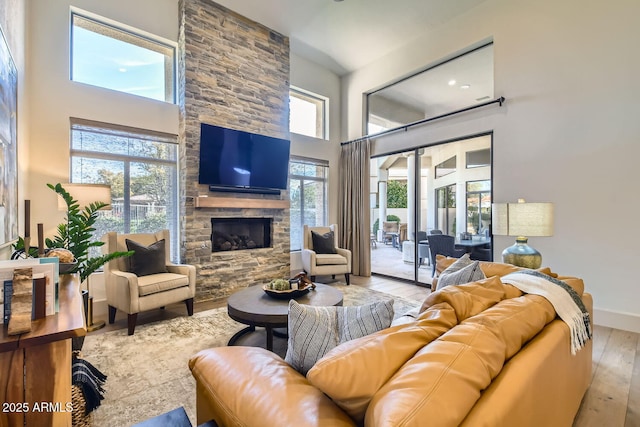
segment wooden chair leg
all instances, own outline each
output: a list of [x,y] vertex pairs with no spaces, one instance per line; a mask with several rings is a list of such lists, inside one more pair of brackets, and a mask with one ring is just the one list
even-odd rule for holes
[[134,313],[135,314],[128,314],[128,335],[133,335],[134,333],[135,328],[138,314]]
[[117,309],[114,307],[110,305],[108,307],[108,316],[109,324],[113,324],[115,321],[115,317]]
[[346,284],[349,285],[350,285],[350,273],[345,273]]
[[187,308],[188,316],[192,316],[193,314],[193,307],[194,299],[192,298],[190,298],[184,301]]

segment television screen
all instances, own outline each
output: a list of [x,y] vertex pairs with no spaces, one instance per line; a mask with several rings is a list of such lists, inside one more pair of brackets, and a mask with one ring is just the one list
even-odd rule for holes
[[242,189],[287,189],[290,141],[216,126],[202,123],[201,128],[200,149],[199,184],[208,184],[213,187],[222,187]]

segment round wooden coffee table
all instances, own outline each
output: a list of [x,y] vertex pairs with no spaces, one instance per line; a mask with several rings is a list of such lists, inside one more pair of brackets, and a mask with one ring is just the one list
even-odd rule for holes
[[[273,351],[273,328],[286,328],[288,324],[288,312],[289,300],[278,299],[268,296],[259,284],[239,291],[229,297],[227,302],[229,315],[232,319],[249,326],[234,334],[227,344],[232,346],[241,336],[254,331],[256,326],[266,328],[266,346],[267,350]],[[297,303],[315,306],[341,306],[343,302],[343,294],[339,290],[327,285],[316,283],[316,289],[309,291],[306,295],[296,298]]]

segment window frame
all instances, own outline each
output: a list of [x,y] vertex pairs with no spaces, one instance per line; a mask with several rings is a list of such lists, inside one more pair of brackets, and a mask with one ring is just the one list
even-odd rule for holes
[[[171,261],[180,262],[180,200],[179,145],[176,135],[136,128],[75,118],[70,119],[69,183],[83,183],[83,180],[74,180],[74,158],[122,162],[123,166],[125,193],[123,197],[124,228],[123,233],[130,233],[131,219],[130,215],[131,209],[130,190],[129,186],[132,180],[130,167],[132,163],[143,163],[160,166],[173,167],[173,184],[176,191],[168,197],[173,204],[172,214],[167,213],[167,227],[170,231],[171,241]],[[132,138],[175,145],[175,159],[159,159],[129,154],[124,154],[74,148],[74,131],[78,131],[109,136],[125,137],[130,134]]]
[[[298,163],[324,167],[325,169],[325,176],[323,177],[289,174],[289,188],[291,189],[292,180],[297,180],[300,185],[300,197],[301,201],[300,206],[300,224],[298,224],[302,235],[305,223],[304,218],[304,181],[310,181],[321,182],[325,185],[322,186],[324,204],[323,207],[323,224],[327,224],[328,216],[328,196],[329,174],[329,162],[325,160],[308,158],[296,156],[291,156],[290,161],[290,171],[293,163]],[[298,252],[302,250],[304,245],[302,240],[299,242],[300,248],[293,248],[293,238],[290,241],[290,252]],[[295,226],[291,220],[291,213],[290,215],[290,236]]]
[[[329,140],[329,98],[325,96],[294,86],[290,86],[289,91],[289,97],[295,97],[311,103],[316,104],[317,115],[316,128],[316,136],[302,134],[292,131],[290,132],[295,134],[323,140]],[[318,137],[318,131],[320,131],[320,135]],[[291,130],[291,122],[289,126]]]
[[[104,89],[141,97],[152,100],[173,104],[177,104],[178,76],[177,62],[178,50],[178,43],[170,40],[122,23],[73,6],[71,6],[69,17],[69,78],[72,82],[90,85]],[[91,22],[97,25],[106,27],[114,31],[121,33],[127,38],[131,38],[138,39],[144,43],[154,45],[167,49],[171,52],[170,61],[172,65],[165,70],[165,99],[161,100],[134,93],[97,85],[80,81],[73,78],[74,53],[74,17],[77,17]],[[138,47],[142,45],[122,40],[114,37],[109,37]],[[161,53],[160,49],[156,50],[144,46],[145,48]],[[171,75],[167,76],[169,69]],[[103,34],[100,35],[108,37]]]
[[[478,196],[478,224],[472,224],[472,226],[477,225],[477,235],[483,229],[482,224],[482,207],[483,209],[482,199],[483,195],[488,195],[489,199],[490,199],[488,207],[489,212],[489,229],[491,226],[491,208],[492,184],[491,179],[484,179],[480,180],[465,181],[465,231],[469,232],[470,223],[469,218],[470,214],[469,209],[469,196]],[[470,190],[470,184],[474,183],[488,183],[488,189]]]

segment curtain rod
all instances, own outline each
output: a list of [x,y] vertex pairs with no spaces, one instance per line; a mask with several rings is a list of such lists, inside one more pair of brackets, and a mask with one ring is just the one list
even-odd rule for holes
[[341,145],[346,145],[368,139],[378,137],[403,130],[406,131],[411,127],[451,116],[497,103],[501,106],[505,101],[505,97],[500,97],[493,100],[454,111],[440,115],[421,120],[377,133],[360,137],[350,141],[342,142]]

